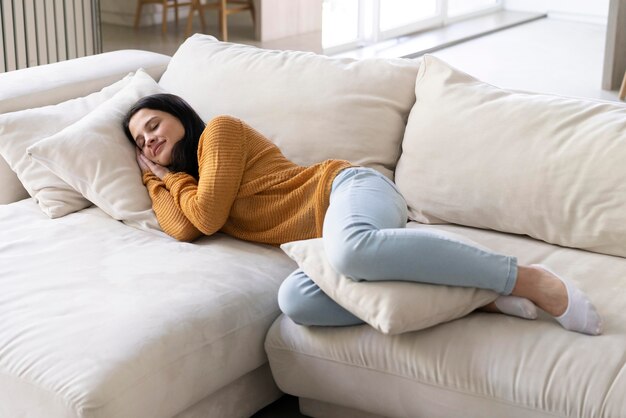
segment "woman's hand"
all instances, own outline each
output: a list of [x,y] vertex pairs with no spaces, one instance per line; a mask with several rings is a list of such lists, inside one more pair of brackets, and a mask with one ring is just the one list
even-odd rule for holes
[[165,167],[158,164],[154,163],[147,158],[139,149],[136,149],[136,156],[137,162],[142,172],[142,173],[149,172],[153,173],[162,180],[170,171],[170,170]]

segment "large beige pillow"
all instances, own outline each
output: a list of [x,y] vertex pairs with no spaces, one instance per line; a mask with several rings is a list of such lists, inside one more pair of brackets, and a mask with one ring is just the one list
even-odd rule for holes
[[507,90],[489,85],[453,68],[433,56],[425,56],[416,81],[416,101],[409,118],[396,173],[396,183],[408,202],[411,219],[424,223],[446,222],[527,235],[550,243],[626,257],[626,107],[618,104]]
[[[26,151],[28,147],[47,137],[53,135],[77,121],[121,90],[131,79],[127,77],[99,91],[84,97],[69,100],[59,104],[23,110],[0,115],[0,153],[17,176],[29,195],[37,201],[42,211],[52,218],[57,218],[84,208],[91,205],[91,203],[46,167],[29,158]],[[21,197],[25,196],[16,193],[12,198]]]
[[238,117],[274,141],[288,158],[301,165],[307,165],[331,158],[345,159],[357,164],[372,167],[391,177],[400,153],[400,145],[409,112],[414,102],[414,85],[419,63],[415,60],[401,59],[336,59],[305,52],[266,50],[250,46],[219,42],[213,37],[197,34],[186,40],[176,52],[159,82],[167,91],[181,96],[192,105],[205,121],[223,113]]
[[143,184],[140,170],[136,162],[134,147],[127,138],[122,128],[123,118],[132,105],[143,96],[164,92],[151,77],[142,70],[138,70],[127,85],[112,97],[82,119],[52,136],[36,143],[27,150],[32,159],[43,165],[113,218],[135,227],[143,229],[160,231],[147,190]]
[[[495,300],[499,296],[494,291],[472,288],[447,286],[398,281],[358,282],[336,272],[328,262],[322,238],[307,240],[284,243],[281,247],[299,266],[327,295],[344,308],[379,331],[386,334],[396,334],[411,331],[415,331],[464,316],[476,309]],[[462,239],[466,242],[470,242],[467,238]]]

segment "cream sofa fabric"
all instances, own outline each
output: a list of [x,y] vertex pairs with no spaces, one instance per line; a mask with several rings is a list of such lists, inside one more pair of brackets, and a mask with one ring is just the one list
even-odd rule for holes
[[410,109],[415,100],[414,89],[419,61],[403,59],[372,59],[368,60],[336,59],[304,52],[267,50],[244,45],[219,42],[213,37],[198,34],[187,39],[174,55],[159,84],[169,92],[179,95],[189,102],[205,121],[224,113],[240,118],[276,143],[287,157],[299,164],[308,165],[331,158],[345,159],[354,163],[374,168],[391,178],[400,152],[400,145]]
[[[161,417],[198,418],[213,414],[221,418],[254,411],[277,395],[276,388],[268,383],[265,365],[269,355],[275,380],[283,391],[307,398],[311,411],[342,416],[447,417],[623,417],[626,410],[623,348],[626,344],[626,259],[553,245],[522,236],[451,225],[440,227],[503,253],[517,255],[522,263],[544,263],[572,279],[586,291],[605,319],[605,334],[596,338],[565,331],[550,317],[532,321],[491,314],[476,314],[418,332],[386,337],[368,326],[323,329],[298,327],[283,316],[265,333],[278,313],[276,295],[279,284],[297,266],[277,248],[252,244],[217,235],[188,245],[125,226],[95,206],[52,221],[29,199],[0,207],[0,417],[92,418]],[[192,38],[168,70],[171,86],[182,80],[179,86],[192,101],[210,106],[200,112],[231,113],[259,125],[293,156],[314,160],[342,156],[391,174],[414,93],[414,76],[419,64],[405,61],[357,62],[220,44],[201,36]],[[28,82],[31,76],[51,73],[46,82],[36,83],[34,93],[2,100],[0,110],[47,104],[34,99],[61,101],[100,89],[118,66],[132,66],[133,53],[107,55],[111,71],[94,70],[97,88],[80,60],[12,75],[0,74],[0,95],[12,79]],[[392,92],[387,127],[376,118],[380,96]],[[317,113],[321,103],[293,97],[301,88],[305,99],[319,95],[336,104],[332,113]],[[347,87],[375,88],[363,96]],[[232,406],[247,392],[253,392],[238,409]],[[77,80],[57,88],[52,86],[58,80]],[[389,130],[395,133],[383,139],[377,134]],[[107,67],[108,61],[88,61]],[[197,41],[197,54],[188,46]]]
[[521,263],[546,263],[560,273],[567,275],[588,294],[606,321],[603,336],[593,337],[567,331],[545,314],[535,322],[496,314],[474,313],[464,318],[417,332],[393,336],[380,334],[367,325],[341,328],[301,327],[283,316],[276,321],[268,334],[265,345],[275,379],[282,390],[298,396],[389,417],[474,417],[478,418],[523,417],[626,417],[626,376],[623,372],[626,341],[626,282],[626,259],[559,247],[525,237],[452,225],[441,225],[436,228],[462,235],[497,251],[518,256]]
[[30,199],[0,207],[0,230],[3,234],[0,255],[0,394],[0,417],[91,418],[171,417],[242,376],[266,363],[263,342],[266,331],[279,313],[276,298],[279,284],[296,266],[277,248],[246,243],[220,234],[189,245],[134,229],[114,220],[95,207],[54,220],[48,219]]
[[396,183],[407,200],[411,219],[427,223],[447,222],[526,235],[555,244],[608,254],[626,256],[626,180],[626,106],[620,104],[504,90],[480,81],[450,66],[433,56],[425,56],[416,83],[416,104],[412,109],[402,145],[403,150],[396,172]]

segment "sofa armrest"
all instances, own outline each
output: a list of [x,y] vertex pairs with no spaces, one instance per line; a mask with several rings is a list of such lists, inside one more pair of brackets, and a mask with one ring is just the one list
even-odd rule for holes
[[85,96],[102,88],[122,78],[130,72],[142,68],[158,81],[170,61],[170,56],[146,51],[134,50],[119,50],[40,66],[27,68],[0,74],[0,113],[5,113],[30,108],[59,103],[77,97]]

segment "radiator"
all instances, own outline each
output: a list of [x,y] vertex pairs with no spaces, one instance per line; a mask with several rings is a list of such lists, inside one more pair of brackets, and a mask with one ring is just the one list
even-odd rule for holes
[[0,72],[4,72],[44,64],[100,53],[102,49],[99,0],[0,0]]

